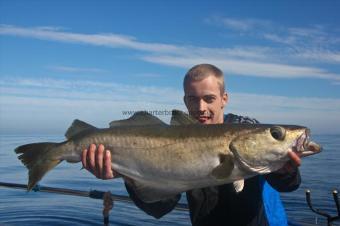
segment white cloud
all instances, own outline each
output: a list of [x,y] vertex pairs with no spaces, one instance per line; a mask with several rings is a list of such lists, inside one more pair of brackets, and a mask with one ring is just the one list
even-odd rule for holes
[[[170,111],[173,109],[183,108],[182,101],[183,91],[165,87],[142,86],[128,85],[116,83],[100,82],[87,80],[71,81],[59,79],[27,79],[21,78],[9,79],[10,78],[1,80],[0,87],[0,132],[45,133],[63,133],[72,121],[73,119],[78,118],[89,122],[100,127],[106,127],[111,120],[126,118],[131,115],[124,115],[123,111],[136,111],[140,110],[155,111]],[[164,120],[169,120],[169,116],[165,115],[158,115]]]
[[[0,113],[0,132],[5,133],[56,133],[60,134],[64,133],[73,120],[77,118],[85,121],[99,127],[107,127],[110,121],[129,117],[129,114],[123,114],[127,111],[134,111],[143,110],[152,111],[156,110],[160,111],[169,110],[180,107],[180,106],[168,103],[156,103],[151,100],[123,100],[118,97],[113,97],[109,99],[100,100],[88,98],[89,99],[81,99],[73,98],[70,92],[71,98],[45,98],[33,96],[15,96],[11,95],[1,96],[0,101],[1,106]],[[169,120],[167,116],[159,115],[162,120]]]
[[324,42],[328,39],[333,37],[326,37],[330,35],[324,30],[326,28],[319,26],[313,26],[311,27],[306,28],[304,27],[295,27],[287,28],[287,31],[289,35],[306,39],[308,40],[312,40],[314,42]]
[[230,100],[227,109],[237,114],[248,115],[257,119],[262,123],[285,124],[290,124],[301,125],[309,127],[313,134],[324,133],[340,133],[340,129],[336,126],[340,124],[340,99],[332,98],[317,98],[295,97],[290,97],[267,95],[263,95],[244,93],[230,93]]
[[266,33],[262,35],[264,36],[263,37],[268,40],[275,42],[284,44],[288,45],[292,45],[296,42],[296,38],[292,36],[284,37],[280,36],[282,35],[270,33]]
[[327,45],[338,44],[340,43],[340,39],[337,34],[340,31],[336,28],[332,28],[325,26],[319,25],[311,25],[304,27],[289,27],[267,20],[262,20],[251,18],[242,18],[244,19],[227,17],[217,16],[211,16],[205,20],[208,24],[215,25],[222,25],[226,28],[238,31],[242,31],[242,35],[247,34],[256,38],[264,38],[276,42],[288,44],[298,43],[296,42],[302,42],[310,44],[318,44]]
[[[270,41],[270,44],[280,44],[281,46],[272,48],[271,54],[267,55],[268,59],[275,58],[286,59],[286,62],[296,62],[296,60],[306,62],[311,59],[315,62],[334,64],[338,64],[340,52],[339,46],[340,42],[339,33],[338,29],[320,25],[312,25],[305,27],[289,27],[269,21],[252,19],[239,19],[227,17],[218,17],[214,16],[207,19],[209,24],[218,25],[224,25],[225,28],[240,31],[242,31],[242,36],[248,36],[253,39],[260,39]],[[288,50],[294,50],[292,51],[286,51]]]
[[112,82],[101,82],[89,80],[71,80],[42,78],[27,78],[20,77],[16,78],[5,78],[0,81],[0,92],[1,96],[5,96],[9,95],[14,96],[29,96],[43,98],[54,98],[82,100],[105,101],[105,100],[112,101],[121,100],[134,102],[138,101],[147,100],[154,103],[159,103],[161,102],[173,104],[173,100],[178,100],[174,103],[179,103],[183,95],[183,91],[167,87],[145,86],[129,85]]
[[[153,63],[184,67],[190,67],[194,64],[199,63],[215,63],[223,68],[226,73],[231,73],[236,75],[253,76],[276,78],[316,78],[334,80],[339,80],[339,75],[322,67],[310,66],[307,60],[311,58],[317,60],[318,56],[323,56],[319,59],[329,62],[338,62],[339,52],[322,52],[313,50],[314,54],[309,54],[304,48],[300,48],[298,52],[292,53],[286,50],[257,46],[243,46],[227,48],[208,48],[193,46],[180,46],[169,44],[141,42],[132,37],[128,36],[113,34],[86,34],[67,32],[63,32],[57,29],[33,28],[25,28],[13,26],[3,25],[0,28],[0,34],[36,38],[64,42],[71,42],[102,46],[114,48],[125,48],[148,52],[140,58]],[[306,36],[313,33],[294,28],[291,32],[298,36]],[[258,26],[270,26],[269,22],[264,21],[248,20],[249,24],[254,24]],[[284,38],[267,33],[266,37],[278,42],[284,42]],[[59,67],[59,70],[77,71],[82,70],[70,67]],[[291,40],[287,39],[286,44],[294,43],[296,39],[292,38]],[[92,69],[82,69],[86,71]]]
[[16,36],[36,38],[40,39],[57,41],[75,43],[80,43],[101,46],[113,47],[117,48],[129,48],[137,50],[157,52],[169,52],[178,51],[181,49],[175,45],[171,45],[159,43],[148,43],[140,42],[136,41],[134,37],[124,35],[116,34],[86,34],[67,32],[63,32],[58,29],[47,29],[40,27],[30,28],[26,28],[7,25],[0,25],[0,34],[7,35],[12,35]]
[[271,26],[271,22],[266,20],[254,19],[249,19],[232,18],[217,16],[213,16],[208,18],[204,21],[210,24],[220,26],[222,26],[228,29],[244,32],[249,32],[260,28],[261,30]]
[[301,58],[312,60],[315,62],[335,63],[340,63],[340,51],[327,50],[313,49],[304,49],[300,50],[296,49],[295,57],[302,59]]
[[137,78],[162,78],[163,76],[162,74],[152,73],[139,73],[137,74],[131,75]]
[[269,106],[269,109],[277,109],[283,112],[288,111],[298,111],[309,112],[307,111],[324,113],[325,112],[332,112],[336,113],[340,112],[340,99],[332,98],[325,98],[303,97],[288,97],[284,96],[262,95],[258,94],[238,93],[231,93],[230,98],[233,103],[234,104],[239,107],[253,109],[267,109]]
[[97,68],[82,68],[78,67],[62,66],[49,66],[48,68],[55,71],[61,72],[78,73],[103,73],[108,71],[103,69]]
[[232,29],[244,31],[248,30],[253,28],[253,23],[252,23],[249,21],[243,21],[234,19],[224,18],[223,21],[222,20],[224,26]]
[[[116,83],[109,83],[90,81],[78,81],[70,82],[65,80],[49,79],[50,80],[17,78],[15,79],[3,79],[0,84],[0,112],[1,132],[5,131],[42,133],[46,132],[63,133],[75,117],[81,119],[100,127],[106,127],[111,120],[126,118],[130,115],[124,115],[122,111],[135,111],[140,110],[157,111],[170,111],[174,109],[186,110],[182,101],[183,90],[166,87],[144,86],[132,86]],[[313,133],[340,133],[339,125],[340,121],[340,99],[332,98],[324,98],[290,97],[241,93],[230,93],[226,111],[257,118],[263,123],[297,124],[310,127]],[[163,120],[169,122],[170,115],[158,115]],[[85,87],[92,87],[91,90]]]
[[[264,38],[271,41],[278,43],[285,44],[287,48],[281,53],[285,56],[292,60],[293,59],[300,61],[302,60],[305,61],[309,60],[313,60],[313,62],[324,63],[335,64],[340,62],[340,50],[337,48],[329,48],[322,45],[316,43],[312,45],[305,42],[304,38],[293,36],[284,36],[276,34],[264,34]],[[317,42],[314,38],[312,42]],[[306,36],[309,34],[303,34]],[[319,41],[323,39],[321,37]],[[324,44],[327,45],[329,44]]]
[[[237,47],[225,48],[215,48],[193,47],[187,47],[186,51],[176,55],[182,57],[192,57],[197,56],[195,57],[217,58],[223,59],[225,58],[229,59],[248,60],[261,61],[265,61],[269,60],[269,56],[273,54],[272,49],[267,47],[253,46],[235,46]],[[172,54],[168,56],[173,56]]]
[[190,57],[192,56],[184,57],[176,57],[164,55],[160,55],[158,56],[147,56],[143,58],[147,61],[162,64],[183,67],[188,68],[193,65],[201,63],[210,63],[215,65],[219,67],[227,74],[252,76],[274,78],[315,78],[335,80],[340,80],[340,75],[330,73],[325,70],[317,68],[311,67],[297,66],[271,63],[267,63],[252,61],[240,60],[211,58],[207,57]]

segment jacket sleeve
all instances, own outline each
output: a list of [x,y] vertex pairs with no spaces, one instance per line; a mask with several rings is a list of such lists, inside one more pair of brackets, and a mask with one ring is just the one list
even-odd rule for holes
[[174,208],[180,199],[181,195],[182,194],[179,194],[171,198],[159,201],[152,203],[146,203],[139,199],[136,194],[132,187],[127,183],[125,183],[125,185],[130,197],[137,207],[144,211],[146,213],[156,218],[160,218],[174,209]]
[[301,178],[299,170],[296,166],[294,169],[290,171],[282,172],[274,172],[264,176],[268,183],[279,192],[290,192],[295,190],[300,186],[301,182]]

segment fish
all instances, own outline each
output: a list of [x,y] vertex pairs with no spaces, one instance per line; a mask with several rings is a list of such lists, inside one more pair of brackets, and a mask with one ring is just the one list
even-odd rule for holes
[[318,153],[322,150],[321,146],[310,139],[310,131],[307,127],[294,125],[258,124],[200,124],[191,116],[179,110],[173,110],[170,124],[166,124],[158,118],[146,112],[137,112],[129,118],[111,122],[108,128],[97,128],[80,120],[76,119],[65,133],[66,140],[60,143],[50,142],[44,142],[21,145],[14,150],[18,157],[28,169],[28,181],[27,190],[30,191],[44,176],[48,172],[64,160],[71,163],[80,162],[82,150],[88,148],[90,144],[102,144],[111,152],[112,164],[112,169],[120,175],[131,186],[142,201],[149,203],[165,199],[186,191],[194,189],[231,183],[233,182],[236,190],[243,190],[243,180],[261,174],[267,174],[280,169],[289,161],[288,151],[292,150],[303,157]]

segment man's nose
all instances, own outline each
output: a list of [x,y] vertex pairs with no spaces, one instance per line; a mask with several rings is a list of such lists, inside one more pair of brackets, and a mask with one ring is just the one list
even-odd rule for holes
[[206,111],[207,110],[207,106],[205,101],[201,99],[198,104],[199,109],[198,110],[202,112]]

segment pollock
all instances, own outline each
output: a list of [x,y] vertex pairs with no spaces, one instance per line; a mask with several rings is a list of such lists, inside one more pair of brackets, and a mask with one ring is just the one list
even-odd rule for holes
[[[135,190],[140,199],[146,202],[152,202],[164,199],[185,191],[193,189],[230,183],[234,183],[241,191],[244,179],[260,174],[267,174],[282,168],[289,159],[287,154],[290,149],[298,153],[302,157],[321,152],[321,146],[310,140],[310,130],[304,126],[287,125],[255,124],[226,124],[204,125],[198,123],[188,115],[175,109],[169,126],[158,118],[144,112],[137,112],[128,119],[111,122],[109,128],[99,129],[79,120],[75,120],[65,134],[66,141],[59,143],[46,142],[21,145],[14,150],[29,171],[28,191],[32,189],[43,176],[63,160],[73,163],[80,162],[82,150],[88,148],[90,144],[102,144],[111,152],[112,160],[112,169],[121,175]],[[238,182],[242,186],[237,186]]]

